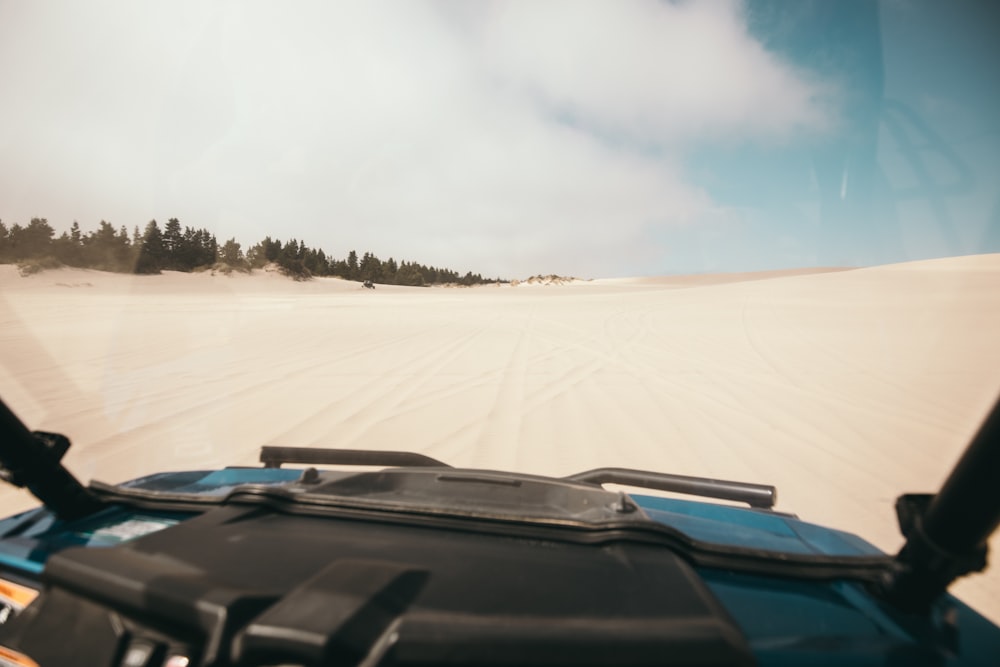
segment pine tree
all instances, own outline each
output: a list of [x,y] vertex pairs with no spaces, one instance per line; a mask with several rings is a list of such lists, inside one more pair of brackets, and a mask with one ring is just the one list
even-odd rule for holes
[[223,246],[221,252],[221,260],[227,264],[234,267],[241,267],[245,264],[243,255],[240,244],[234,238],[230,238]]
[[0,262],[5,262],[13,259],[13,250],[10,241],[10,234],[8,229],[4,223],[0,219]]
[[302,239],[291,239],[285,244],[268,236],[244,253],[235,238],[230,239],[220,248],[216,237],[206,229],[181,228],[178,218],[170,218],[163,231],[153,219],[141,230],[135,225],[131,237],[124,225],[117,230],[107,221],[101,220],[96,231],[84,234],[76,220],[68,231],[54,239],[55,232],[45,218],[33,218],[25,228],[16,223],[9,227],[0,221],[0,261],[19,261],[27,259],[42,259],[50,255],[65,264],[115,271],[133,271],[137,273],[157,273],[165,269],[187,271],[213,265],[220,260],[237,267],[261,268],[269,261],[278,263],[285,273],[298,279],[334,275],[354,281],[367,280],[388,284],[419,285],[446,283],[479,284],[486,282],[503,282],[499,279],[484,281],[480,274],[466,273],[464,277],[452,270],[403,261],[399,263],[392,257],[384,262],[368,250],[359,261],[356,251],[351,250],[346,259],[335,260],[320,249],[309,248]]
[[357,280],[359,270],[357,254],[354,250],[351,250],[348,255],[347,262],[347,275],[344,277],[350,280]]
[[267,262],[272,262],[276,261],[282,249],[280,241],[273,240],[268,235],[262,243],[264,251],[264,256]]
[[164,248],[162,234],[154,218],[146,225],[141,248],[135,267],[135,272],[143,274],[155,274],[160,273],[164,258]]
[[32,218],[27,227],[20,229],[18,235],[10,234],[21,258],[39,258],[52,252],[51,244],[54,234],[54,230],[44,218]]
[[164,228],[163,232],[164,268],[179,270],[189,270],[194,267],[189,267],[184,257],[184,238],[181,226],[177,218],[170,218]]

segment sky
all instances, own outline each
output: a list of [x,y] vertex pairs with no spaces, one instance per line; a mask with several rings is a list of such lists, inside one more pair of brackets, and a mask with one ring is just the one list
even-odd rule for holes
[[88,232],[102,219],[127,229],[170,218],[249,245],[266,236],[297,238],[338,258],[356,251],[507,278],[551,273],[596,277],[755,270],[834,265],[858,266],[1000,250],[1000,101],[997,3],[916,1],[588,2],[383,2],[37,1],[0,0],[0,219],[9,226],[43,216],[61,233],[75,220]]

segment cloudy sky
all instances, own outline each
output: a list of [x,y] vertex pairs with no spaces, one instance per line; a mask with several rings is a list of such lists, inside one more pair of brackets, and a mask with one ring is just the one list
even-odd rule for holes
[[0,0],[0,218],[8,225],[44,216],[61,232],[77,219],[86,232],[103,219],[128,228],[171,217],[248,245],[267,235],[299,239],[339,257],[351,249],[508,278],[551,272],[588,277],[747,270],[835,264],[863,265],[1000,249],[1000,89],[996,80],[998,14],[993,3],[973,2],[704,2],[241,2],[173,1],[64,2]]

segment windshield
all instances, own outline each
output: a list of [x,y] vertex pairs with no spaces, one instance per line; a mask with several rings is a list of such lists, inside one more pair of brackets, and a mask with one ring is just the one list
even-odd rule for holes
[[[0,331],[0,395],[32,428],[67,434],[75,443],[64,462],[77,476],[116,484],[166,471],[258,465],[261,447],[276,445],[418,452],[455,466],[558,476],[611,466],[777,486],[780,511],[854,534],[892,554],[901,543],[892,503],[901,492],[935,491],[995,400],[1000,381],[1000,89],[996,84],[998,9],[980,2],[445,2],[305,4],[173,2],[0,2]],[[955,586],[958,597],[1000,623],[1000,573],[995,569]],[[3,516],[36,504],[26,492],[2,488]]]

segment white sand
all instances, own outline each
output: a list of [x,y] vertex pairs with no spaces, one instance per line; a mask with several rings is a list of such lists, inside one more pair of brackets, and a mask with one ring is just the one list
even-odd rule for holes
[[[78,476],[114,482],[159,470],[256,463],[260,445],[277,444],[414,450],[455,464],[562,475],[599,466],[622,466],[774,484],[779,488],[779,509],[798,513],[804,519],[853,531],[887,551],[900,545],[892,505],[900,491],[935,491],[1000,390],[1000,254],[837,272],[596,281],[518,289],[500,286],[466,289],[379,287],[374,291],[335,279],[296,283],[276,275],[222,276],[175,274],[143,278],[64,269],[21,279],[11,266],[0,266],[0,394],[32,427],[68,433],[76,443],[66,462]],[[954,592],[995,621],[1000,621],[1000,567],[959,584]],[[0,490],[0,509],[4,515],[34,503],[23,492]]]

